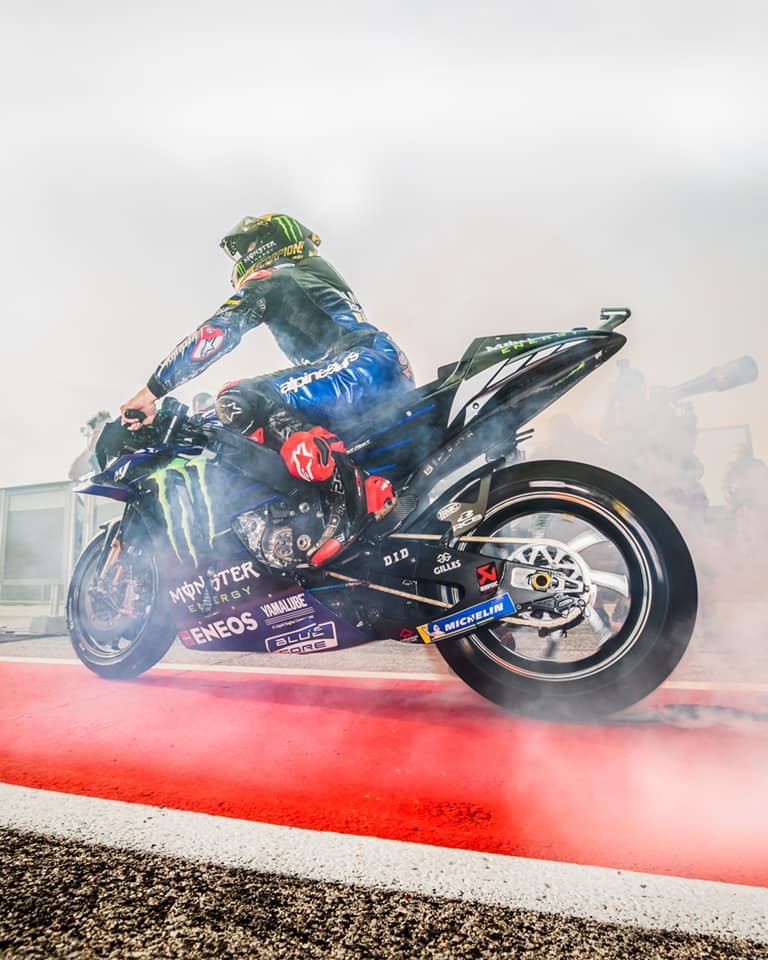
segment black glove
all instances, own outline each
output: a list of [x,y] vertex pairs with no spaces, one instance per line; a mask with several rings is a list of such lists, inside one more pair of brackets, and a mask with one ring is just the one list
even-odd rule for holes
[[154,424],[143,427],[136,431],[130,431],[127,426],[121,423],[121,419],[117,418],[104,426],[96,443],[95,454],[100,470],[104,470],[109,462],[124,453],[129,453],[152,445],[158,437],[158,432]]

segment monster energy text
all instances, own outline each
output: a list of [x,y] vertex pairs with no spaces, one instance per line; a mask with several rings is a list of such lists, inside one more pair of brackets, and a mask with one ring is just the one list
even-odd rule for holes
[[[207,586],[213,592],[212,603],[235,602],[251,595],[251,586],[246,582],[250,579],[259,579],[260,573],[254,569],[253,561],[247,561],[241,564],[229,567],[210,573],[207,584],[205,576],[201,575],[195,579],[185,581],[178,586],[169,590],[169,597],[173,604],[188,602],[189,609],[196,613],[197,607],[195,601],[204,594]],[[224,588],[228,592],[221,592]]]
[[486,352],[506,354],[515,351],[515,352],[541,345],[553,341],[563,339],[569,335],[566,333],[554,333],[523,339],[509,339],[503,342],[495,344],[488,344],[485,348]]

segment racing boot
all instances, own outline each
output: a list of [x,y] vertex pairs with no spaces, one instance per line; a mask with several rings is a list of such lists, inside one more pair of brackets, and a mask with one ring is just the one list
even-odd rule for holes
[[321,483],[328,508],[326,525],[318,540],[306,551],[311,567],[320,567],[336,557],[356,540],[371,520],[380,520],[395,506],[397,498],[389,481],[379,476],[369,475],[349,459],[342,440],[321,427],[315,427],[310,430],[294,433],[283,443],[280,452],[290,473],[307,481]]

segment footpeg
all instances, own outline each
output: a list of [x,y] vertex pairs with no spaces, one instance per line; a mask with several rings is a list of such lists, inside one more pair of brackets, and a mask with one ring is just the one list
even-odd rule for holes
[[310,559],[310,566],[317,568],[321,567],[335,557],[342,550],[343,544],[336,538],[332,538],[328,540],[313,553]]

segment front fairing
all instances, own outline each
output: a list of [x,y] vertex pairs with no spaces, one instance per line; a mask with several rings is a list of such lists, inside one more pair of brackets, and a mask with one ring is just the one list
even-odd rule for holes
[[90,475],[74,487],[75,492],[86,495],[101,496],[125,502],[129,502],[138,498],[142,493],[137,484],[155,470],[167,464],[178,454],[199,452],[199,448],[179,448],[165,446],[144,448],[138,451],[121,455],[101,471]]

